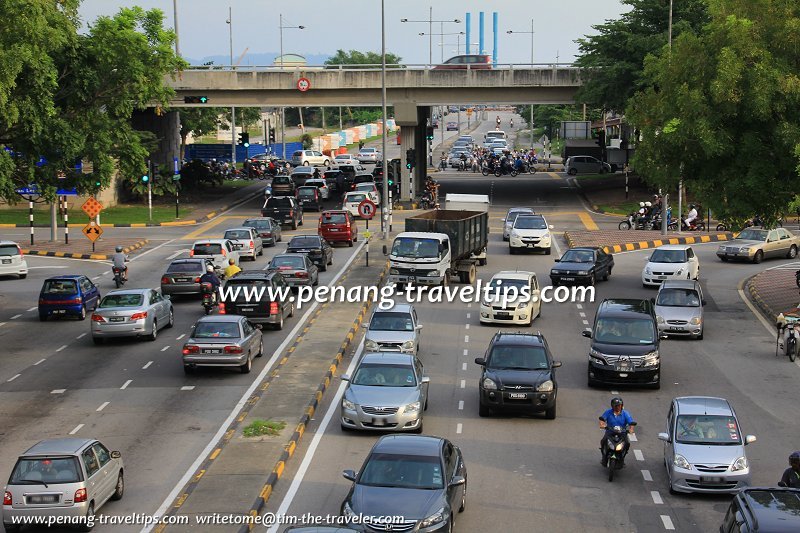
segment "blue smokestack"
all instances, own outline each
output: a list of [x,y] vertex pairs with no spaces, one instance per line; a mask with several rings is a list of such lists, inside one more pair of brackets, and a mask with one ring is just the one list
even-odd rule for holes
[[470,49],[471,35],[471,13],[466,13],[466,38],[465,53],[470,55],[471,51]]
[[485,53],[484,38],[484,12],[479,12],[479,49],[478,53],[481,54]]
[[498,37],[498,12],[493,12],[493,67],[497,67],[497,59]]

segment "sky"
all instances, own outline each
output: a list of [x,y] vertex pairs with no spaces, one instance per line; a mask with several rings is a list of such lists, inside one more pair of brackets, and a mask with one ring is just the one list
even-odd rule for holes
[[[385,2],[386,51],[400,56],[405,64],[428,64],[431,54],[434,64],[465,51],[465,35],[456,34],[466,30],[466,14],[471,13],[471,53],[477,53],[479,38],[479,12],[484,11],[484,51],[491,55],[493,51],[493,11],[498,13],[497,63],[531,63],[531,37],[533,37],[534,63],[572,62],[578,51],[577,39],[594,33],[592,26],[617,17],[628,9],[620,0],[496,0],[492,2],[469,0],[398,0]],[[381,2],[377,0],[294,0],[288,3],[265,0],[176,0],[178,10],[178,28],[180,52],[184,58],[200,61],[215,57],[217,64],[229,63],[230,45],[228,25],[228,8],[232,7],[233,53],[235,62],[247,49],[242,65],[272,64],[266,57],[277,56],[280,50],[279,14],[283,14],[283,27],[305,25],[305,29],[287,28],[283,29],[283,52],[304,55],[312,65],[339,49],[381,52]],[[173,28],[173,0],[84,0],[79,11],[84,24],[89,24],[99,16],[112,16],[122,7],[137,5],[146,9],[157,8],[165,12],[165,26]],[[435,21],[460,19],[460,23],[432,23],[433,31],[428,30],[431,17]],[[429,33],[433,34],[431,51]],[[534,35],[530,35],[532,19]]]

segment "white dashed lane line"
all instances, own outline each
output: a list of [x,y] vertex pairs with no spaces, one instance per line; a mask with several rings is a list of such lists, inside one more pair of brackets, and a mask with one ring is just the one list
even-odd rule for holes
[[470,324],[466,324],[465,327],[465,329],[469,330],[468,329],[470,328]]
[[470,319],[471,318],[471,314],[469,313],[467,313],[466,316],[467,319]]
[[78,424],[73,430],[69,432],[69,435],[73,435],[77,433],[80,429],[84,427],[84,424]]
[[103,410],[110,402],[103,402],[96,410],[96,412],[99,412]]
[[467,305],[467,308],[471,308],[472,306],[471,302],[470,304],[469,302]]
[[153,361],[148,361],[142,368],[142,369],[146,369],[152,365]]
[[63,345],[54,351],[58,352],[62,351],[68,347],[68,345]]
[[62,394],[66,392],[66,389],[55,389],[51,391],[51,394]]
[[100,275],[92,277],[92,280],[96,280],[100,278],[102,276]]
[[636,449],[632,451],[634,451],[634,455],[637,461],[644,461],[644,457],[642,451],[638,449]]
[[182,334],[176,338],[176,340],[180,340],[185,337],[185,334]]
[[42,359],[41,359],[35,363],[34,362],[33,366],[37,366],[43,362],[47,360],[44,358]]
[[663,500],[658,491],[650,491],[651,496],[653,500],[654,504],[659,505],[663,504]]
[[463,428],[462,423],[458,423],[457,425],[456,432],[457,434],[461,434]]
[[638,442],[638,438],[636,437],[635,433],[629,435],[629,440],[632,442]]
[[459,400],[458,407],[459,410],[463,410],[464,406],[464,402],[463,400]]
[[126,389],[132,382],[132,380],[128,380],[119,388],[122,390]]
[[162,348],[161,351],[162,352],[163,352],[169,349],[169,346],[166,346]]
[[460,382],[460,388],[464,389],[465,387],[465,380],[462,379]]
[[196,387],[194,386],[182,386],[180,390],[185,391],[190,391],[194,389]]
[[16,374],[7,380],[7,382],[11,382],[15,380],[21,376],[21,374]]
[[18,314],[13,316],[12,315],[11,320],[14,320],[22,316],[21,314]]
[[582,318],[586,318],[586,314],[583,312],[579,312],[579,316]]
[[579,309],[583,309],[583,305],[579,303],[577,303],[576,306]]
[[0,322],[0,327],[4,326],[5,324],[6,326],[6,322]]
[[675,530],[675,528],[671,519],[668,515],[661,515],[660,517],[664,526],[665,530]]
[[32,307],[27,310],[27,312],[30,312],[38,310],[38,307]]
[[588,321],[584,319],[583,321],[582,319],[582,322],[583,324],[588,326],[589,324],[589,322]]
[[651,474],[649,470],[641,470],[641,471],[644,481],[649,481],[647,482],[653,481]]
[[615,390],[611,390],[610,393],[612,395],[619,395],[619,392]]
[[463,355],[466,356],[468,356],[468,349],[464,349],[463,351]]
[[466,362],[462,364],[462,370],[466,371],[467,369],[467,364]]
[[469,341],[469,336],[467,335],[465,335],[464,340],[465,343],[468,343]]
[[76,339],[80,339],[88,334],[85,332],[81,334],[76,337]]

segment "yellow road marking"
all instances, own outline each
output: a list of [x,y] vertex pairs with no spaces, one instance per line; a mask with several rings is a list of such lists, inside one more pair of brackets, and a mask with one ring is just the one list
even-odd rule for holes
[[[201,226],[201,227],[189,233],[183,237],[182,240],[197,240],[205,237],[205,233],[212,228],[228,220],[235,219],[243,219],[248,218],[245,216],[222,216]],[[214,238],[213,236],[208,238]],[[221,238],[220,234],[219,238]]]
[[554,172],[546,172],[546,176],[547,175],[552,178],[562,180],[563,178],[563,177]]
[[600,229],[587,212],[579,212],[578,215],[582,223],[583,223],[587,230],[596,231]]
[[214,450],[210,456],[210,459],[213,460],[217,457],[222,450],[220,449],[222,448],[218,448]]

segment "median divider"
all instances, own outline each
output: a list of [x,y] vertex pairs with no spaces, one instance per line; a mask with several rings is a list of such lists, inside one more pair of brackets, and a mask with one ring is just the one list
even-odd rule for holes
[[[87,254],[56,251],[36,250],[22,249],[22,253],[27,255],[79,259],[92,260],[109,260],[112,256],[107,254],[99,253],[93,253]],[[141,248],[149,243],[149,239],[145,239],[123,248],[123,253],[128,253]]]
[[594,246],[601,248],[605,253],[617,253],[645,249],[656,248],[664,245],[691,244],[697,244],[727,241],[733,239],[733,234],[729,232],[691,236],[669,237],[661,237],[655,232],[645,232],[651,235],[644,235],[645,240],[637,241],[630,240],[630,231],[615,231],[568,231],[564,233],[565,238],[569,247]]

